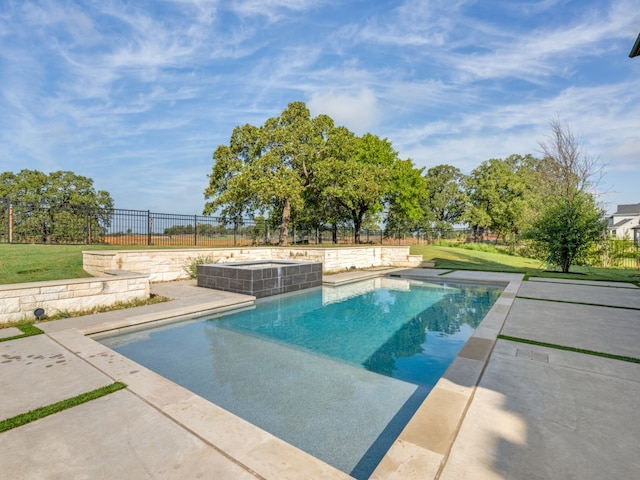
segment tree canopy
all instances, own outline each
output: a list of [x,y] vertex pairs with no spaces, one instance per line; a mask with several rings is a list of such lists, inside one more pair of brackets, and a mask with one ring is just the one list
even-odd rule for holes
[[458,168],[448,165],[438,165],[429,169],[424,176],[425,188],[422,204],[422,208],[424,212],[424,223],[427,228],[434,231],[437,235],[442,235],[453,230],[455,224],[461,224],[467,205],[467,199],[464,187],[466,178]]
[[[85,240],[88,235],[97,238],[103,235],[109,223],[113,201],[107,191],[94,189],[92,179],[67,171],[56,171],[48,174],[35,170],[24,169],[17,173],[7,172],[0,174],[0,197],[6,205],[12,204],[12,229],[14,237],[27,241],[31,240],[49,243],[73,243]],[[9,213],[3,208],[3,217]]]
[[205,191],[205,214],[211,214],[219,210],[225,218],[256,213],[281,217],[279,245],[288,245],[288,232],[292,217],[297,216],[316,226],[348,221],[354,225],[354,241],[360,244],[360,230],[366,218],[383,211],[386,206],[395,210],[399,215],[418,217],[419,206],[415,199],[420,171],[415,169],[411,160],[401,160],[389,141],[368,133],[359,138],[343,126],[336,127],[330,117],[322,115],[313,118],[303,102],[293,102],[277,117],[270,118],[260,127],[245,125],[234,129],[229,144],[219,146],[214,153],[209,185]]
[[506,239],[507,236],[518,234],[524,226],[525,215],[531,196],[531,191],[536,185],[532,182],[537,160],[530,156],[512,155],[506,159],[491,159],[482,163],[479,167],[473,170],[467,180],[467,192],[469,203],[464,217],[469,223],[476,234],[481,233],[485,230],[490,230]]
[[220,145],[213,154],[214,163],[209,185],[205,191],[205,199],[211,199],[205,205],[204,214],[210,214],[219,209],[224,217],[233,218],[244,214],[265,213],[281,216],[280,245],[288,244],[288,232],[292,214],[301,210],[304,204],[304,192],[312,180],[314,165],[322,154],[328,133],[333,126],[332,120],[326,116],[311,118],[309,111],[302,101],[290,104],[278,117],[269,118],[262,127],[247,125],[234,128],[229,145]]

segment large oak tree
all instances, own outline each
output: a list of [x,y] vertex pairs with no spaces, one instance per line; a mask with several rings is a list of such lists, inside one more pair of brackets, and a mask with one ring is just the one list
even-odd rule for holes
[[429,169],[424,176],[425,192],[423,199],[424,223],[428,230],[434,231],[439,235],[444,235],[453,231],[455,225],[462,222],[463,215],[466,209],[467,203],[465,188],[465,177],[458,168],[448,165],[439,165]]
[[323,224],[353,223],[355,243],[360,243],[360,231],[365,220],[384,210],[385,206],[401,215],[416,216],[419,209],[416,193],[420,182],[420,171],[415,169],[410,160],[401,160],[389,141],[370,134],[358,137],[344,127],[335,127],[331,118],[325,115],[312,118],[304,102],[293,102],[277,117],[270,118],[260,127],[245,125],[234,129],[229,144],[219,146],[213,154],[214,163],[205,196],[209,201],[205,204],[204,213],[209,214],[219,211],[228,219],[258,213],[280,217],[280,245],[288,245],[288,231],[294,216],[317,228]]
[[534,181],[538,160],[531,156],[512,155],[506,159],[491,159],[482,163],[479,167],[473,170],[466,180],[468,203],[464,218],[471,226],[475,236],[479,236],[486,230],[490,230],[505,239],[510,236],[519,234],[526,224],[528,209],[534,196],[535,185]]
[[[110,222],[113,203],[109,193],[104,190],[95,191],[92,179],[67,171],[57,171],[47,174],[40,171],[24,169],[17,173],[7,172],[0,174],[0,197],[5,205],[11,205],[12,241],[23,242],[27,241],[51,243],[76,243],[99,239],[105,232]],[[2,214],[9,222],[8,209],[3,209]]]
[[209,178],[210,182],[205,191],[205,198],[210,200],[205,204],[204,215],[211,214],[220,209],[222,217],[235,218],[256,213],[281,216],[279,245],[287,245],[292,213],[302,209],[304,204],[304,192],[311,182],[314,164],[322,154],[326,137],[333,124],[330,118],[323,115],[313,118],[303,102],[293,102],[277,117],[270,118],[260,127],[245,125],[234,128],[228,145],[220,145],[213,154],[214,164]]

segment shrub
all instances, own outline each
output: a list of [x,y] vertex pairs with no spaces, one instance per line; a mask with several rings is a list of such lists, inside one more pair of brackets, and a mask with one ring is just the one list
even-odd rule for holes
[[183,269],[188,276],[192,279],[197,278],[197,270],[198,266],[204,264],[217,263],[217,259],[212,255],[202,255],[194,258],[189,258],[183,265]]

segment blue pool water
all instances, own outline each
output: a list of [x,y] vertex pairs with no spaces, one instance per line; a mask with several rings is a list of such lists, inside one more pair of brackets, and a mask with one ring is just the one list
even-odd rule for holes
[[272,297],[256,302],[255,308],[105,337],[98,340],[124,355],[357,478],[367,478],[425,397],[441,376],[501,293],[503,287],[434,282],[384,277],[339,287],[322,287],[294,294]]

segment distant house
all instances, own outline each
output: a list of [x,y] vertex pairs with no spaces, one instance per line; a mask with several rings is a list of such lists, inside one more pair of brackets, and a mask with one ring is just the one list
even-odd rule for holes
[[613,215],[609,217],[608,230],[611,236],[620,239],[626,238],[634,240],[636,243],[640,242],[640,203],[636,204],[630,204],[618,205],[617,210]]

